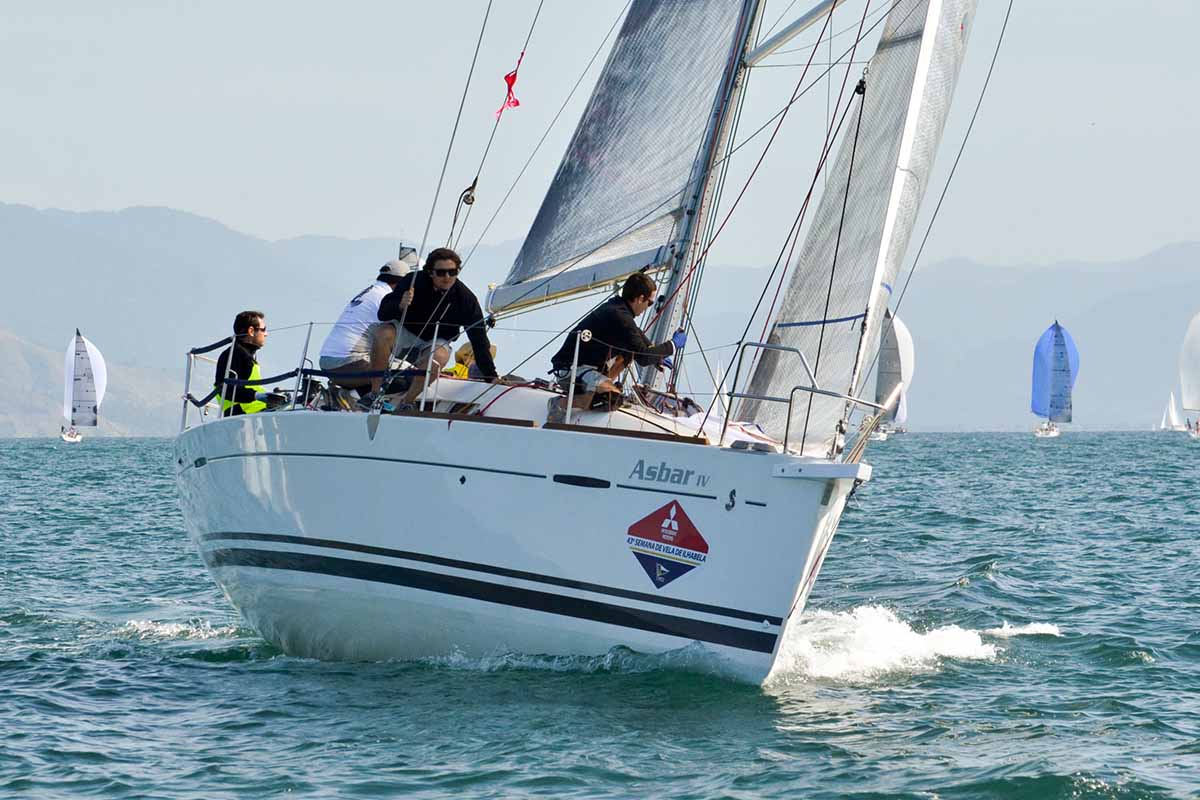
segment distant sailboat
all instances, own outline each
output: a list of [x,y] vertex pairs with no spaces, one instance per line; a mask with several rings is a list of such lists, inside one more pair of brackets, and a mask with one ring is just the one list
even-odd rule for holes
[[910,388],[915,365],[915,350],[911,334],[904,322],[888,312],[885,316],[885,329],[880,351],[876,379],[875,402],[883,405],[899,385],[900,389],[899,400],[894,411],[888,414],[877,430],[871,436],[872,440],[885,441],[891,435],[904,432],[903,426],[907,420],[907,394]]
[[1056,320],[1043,334],[1036,344],[1033,358],[1031,412],[1047,420],[1035,429],[1035,436],[1042,438],[1054,438],[1061,435],[1056,423],[1072,421],[1072,391],[1078,373],[1079,361],[1078,352],[1072,337]]
[[74,338],[68,343],[65,360],[64,395],[64,416],[70,426],[62,428],[60,435],[64,442],[77,443],[82,440],[82,434],[78,431],[78,427],[94,427],[98,425],[98,413],[106,390],[107,380],[106,364],[98,348],[81,334],[77,328]]
[[1157,430],[1162,431],[1185,431],[1186,428],[1177,409],[1176,399],[1173,391],[1170,392],[1168,402],[1165,408]]
[[[1200,416],[1200,313],[1197,313],[1191,320],[1187,329],[1181,350],[1179,363],[1182,404],[1184,411]],[[1194,428],[1185,428],[1193,439],[1200,439],[1200,418]]]

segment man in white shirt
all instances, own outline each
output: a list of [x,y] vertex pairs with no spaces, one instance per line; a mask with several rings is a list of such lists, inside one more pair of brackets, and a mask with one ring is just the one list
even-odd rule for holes
[[[377,279],[351,299],[323,343],[319,361],[321,370],[334,373],[354,373],[369,371],[372,339],[372,327],[378,323],[378,311],[381,301],[403,277],[407,276],[419,263],[415,249],[401,246],[397,259],[390,261],[381,267]],[[369,388],[371,379],[358,377],[333,377],[330,382],[346,388]]]

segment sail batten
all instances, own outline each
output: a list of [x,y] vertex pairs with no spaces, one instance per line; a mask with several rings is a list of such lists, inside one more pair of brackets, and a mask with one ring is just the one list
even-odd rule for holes
[[[900,0],[891,10],[867,72],[865,96],[846,120],[841,147],[828,174],[828,186],[818,205],[776,320],[854,320],[826,325],[773,326],[769,342],[799,349],[817,366],[819,384],[857,396],[879,346],[888,296],[908,247],[963,60],[975,0]],[[848,408],[843,401],[813,396],[791,409],[793,430],[803,425],[801,448],[814,456],[839,451],[839,436]],[[793,386],[806,383],[797,360],[778,350],[762,354],[750,379],[749,395],[787,397]],[[754,420],[773,435],[781,436],[788,423],[788,406],[750,398],[740,408],[740,416]]]
[[559,294],[585,290],[596,284],[592,279],[569,273],[595,271],[613,282],[646,266],[629,257],[678,245],[680,222],[703,188],[703,173],[696,165],[707,156],[704,146],[719,116],[719,99],[731,62],[738,55],[740,24],[758,0],[633,0],[608,60],[508,277],[489,297],[489,309],[498,313],[514,303],[526,305],[546,295],[545,284],[557,284]]

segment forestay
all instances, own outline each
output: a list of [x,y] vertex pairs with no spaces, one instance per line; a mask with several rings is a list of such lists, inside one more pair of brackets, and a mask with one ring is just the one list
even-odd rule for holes
[[[891,10],[866,77],[866,91],[845,122],[839,152],[828,174],[828,186],[817,208],[769,338],[771,342],[800,349],[813,365],[820,388],[858,395],[878,344],[886,299],[906,252],[960,71],[975,6],[975,0],[902,0]],[[842,421],[850,412],[845,401],[800,393],[791,409],[791,441],[813,456],[838,452]],[[749,394],[787,398],[795,385],[808,383],[799,360],[789,353],[764,351],[751,378]],[[787,423],[788,404],[748,399],[739,416],[755,421],[774,436],[782,437]]]
[[1181,388],[1181,401],[1184,409],[1193,412],[1200,411],[1200,312],[1190,322],[1181,348],[1179,365]]
[[64,416],[74,427],[98,426],[98,412],[106,390],[107,380],[106,364],[99,350],[77,330],[66,350],[64,370]]
[[1031,412],[1052,422],[1071,422],[1073,411],[1072,391],[1079,369],[1078,351],[1070,334],[1056,321],[1043,334],[1035,346],[1032,377]]
[[875,403],[884,404],[898,385],[902,387],[901,401],[893,411],[886,418],[901,425],[906,421],[907,411],[905,397],[911,384],[915,367],[915,352],[912,337],[906,325],[897,317],[885,313],[886,320],[884,333],[879,354],[875,393]]
[[670,257],[679,222],[703,183],[699,160],[706,158],[703,146],[715,117],[724,80],[738,55],[740,23],[748,14],[756,0],[633,0],[613,49],[537,215],[505,282],[489,294],[488,306],[493,312],[536,303],[609,283],[646,267],[663,267]]

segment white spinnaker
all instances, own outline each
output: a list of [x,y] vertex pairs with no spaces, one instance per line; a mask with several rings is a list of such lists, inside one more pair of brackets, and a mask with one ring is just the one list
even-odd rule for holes
[[[975,0],[902,0],[892,9],[869,69],[865,97],[844,123],[839,153],[828,175],[828,188],[819,203],[769,339],[772,343],[797,348],[809,358],[821,388],[857,395],[879,343],[884,308],[907,248],[932,167],[965,52]],[[778,438],[790,427],[789,445],[817,457],[838,451],[840,422],[849,413],[844,401],[797,392],[789,427],[788,404],[761,400],[746,400],[738,415],[758,423]],[[779,398],[789,398],[794,386],[807,383],[800,361],[793,354],[765,350],[749,382],[749,394]]]
[[1180,354],[1179,366],[1181,387],[1181,399],[1184,410],[1195,412],[1200,411],[1200,312],[1191,319],[1186,332]]
[[71,425],[77,427],[98,425],[98,413],[107,387],[107,370],[104,358],[96,346],[78,332],[69,342],[66,352],[64,370],[64,416]]

